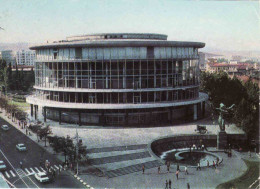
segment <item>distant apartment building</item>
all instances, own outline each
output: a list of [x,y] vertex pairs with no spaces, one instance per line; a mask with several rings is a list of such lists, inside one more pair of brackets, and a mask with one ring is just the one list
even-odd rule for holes
[[205,53],[201,52],[199,52],[199,67],[201,70],[205,70],[206,68],[206,57]]
[[8,65],[10,62],[13,67],[16,63],[15,52],[11,50],[3,50],[5,51],[1,51],[2,57],[2,59],[6,61],[7,65]]
[[17,65],[32,66],[34,66],[35,56],[35,52],[33,51],[29,51],[21,50],[23,51],[18,51],[16,54],[16,59]]
[[240,61],[244,58],[241,56],[237,55],[233,55],[232,58],[232,60],[236,61]]
[[254,65],[247,63],[225,63],[227,62],[218,63],[208,62],[207,64],[206,71],[212,73],[218,73],[222,71],[223,71],[229,74],[240,75],[250,75],[255,71],[254,66]]

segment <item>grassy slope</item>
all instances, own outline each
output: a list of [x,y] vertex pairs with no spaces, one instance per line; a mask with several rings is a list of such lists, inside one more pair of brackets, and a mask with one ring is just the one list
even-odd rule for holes
[[[229,188],[243,189],[248,188],[253,182],[259,178],[259,162],[250,161],[246,160],[244,160],[248,168],[246,172],[240,177],[236,179],[229,181],[225,183],[223,183],[217,186],[217,189],[231,189]],[[254,188],[258,185],[254,186]]]
[[16,101],[10,102],[9,100],[9,104],[15,104],[16,105],[23,110],[28,110],[30,106],[31,105],[25,102],[14,102]]

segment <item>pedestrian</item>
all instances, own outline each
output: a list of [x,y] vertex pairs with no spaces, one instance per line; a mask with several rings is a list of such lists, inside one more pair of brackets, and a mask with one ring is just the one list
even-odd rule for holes
[[167,162],[167,171],[169,174],[170,170],[170,162]]
[[186,175],[190,174],[188,172],[187,166],[185,166],[185,175]]
[[255,152],[255,156],[257,154],[257,150],[255,146],[254,150]]
[[169,189],[171,189],[171,180],[169,178]]
[[160,165],[158,168],[158,174],[160,174]]
[[248,155],[249,153],[249,157],[251,157],[251,151],[249,149]]
[[190,186],[188,182],[187,185],[187,189],[190,189]]
[[197,167],[197,171],[200,170],[201,170],[200,163],[201,162],[198,162]]
[[168,181],[166,179],[165,185],[165,189],[168,189]]
[[209,169],[209,161],[207,159],[207,166]]
[[21,160],[20,163],[20,168],[22,169],[23,164]]
[[219,163],[219,158],[217,157],[216,164],[218,167]]
[[215,161],[213,161],[213,162],[213,168],[215,168],[216,170]]
[[178,181],[178,179],[179,171],[177,169],[176,173],[176,177]]
[[145,170],[145,166],[143,165],[142,164],[142,169],[144,175]]
[[202,144],[201,149],[204,150],[204,144]]
[[180,171],[180,168],[178,163],[177,166],[177,171]]

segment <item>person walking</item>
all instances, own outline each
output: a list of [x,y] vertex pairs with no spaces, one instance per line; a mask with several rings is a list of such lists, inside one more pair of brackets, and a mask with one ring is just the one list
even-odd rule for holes
[[143,165],[142,164],[142,169],[144,175],[145,170],[145,166]]
[[190,174],[188,172],[187,166],[185,166],[185,175],[186,175]]
[[209,161],[207,159],[207,166],[209,169]]
[[188,182],[187,185],[187,189],[190,189],[190,186]]
[[158,174],[160,174],[160,165],[158,168]]
[[171,180],[169,178],[169,189],[171,189]]
[[176,177],[178,181],[178,179],[179,171],[177,169],[176,173]]
[[20,161],[20,167],[22,170],[23,165],[22,161]]
[[166,179],[165,185],[165,189],[168,189],[168,181]]
[[216,164],[218,167],[219,163],[219,158],[217,157]]
[[215,161],[213,161],[213,168],[217,169],[216,168]]
[[170,162],[167,162],[167,171],[169,174],[170,170]]
[[200,163],[201,162],[198,162],[197,167],[197,171],[200,170],[201,170]]
[[180,168],[178,163],[177,166],[177,171],[180,171]]

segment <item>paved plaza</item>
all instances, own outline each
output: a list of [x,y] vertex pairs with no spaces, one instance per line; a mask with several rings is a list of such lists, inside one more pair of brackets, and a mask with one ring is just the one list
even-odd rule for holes
[[[209,168],[202,168],[201,172],[193,168],[189,167],[189,175],[184,175],[184,167],[180,166],[181,170],[178,181],[175,175],[176,169],[176,165],[171,165],[170,173],[167,173],[165,165],[149,151],[148,147],[150,143],[158,138],[183,134],[196,134],[195,130],[197,124],[207,125],[208,134],[217,134],[219,127],[211,124],[209,119],[205,119],[193,123],[174,126],[147,128],[121,128],[111,127],[107,128],[97,127],[79,127],[75,125],[68,125],[62,124],[60,127],[57,123],[47,120],[52,129],[53,135],[75,137],[77,127],[79,136],[82,140],[83,144],[87,146],[89,161],[92,165],[88,167],[80,166],[80,178],[89,185],[95,188],[165,188],[165,180],[171,179],[172,183],[172,188],[187,188],[187,182],[193,188],[213,188],[222,183],[241,176],[247,169],[246,165],[241,158],[245,158],[246,154],[239,153],[234,150],[232,158],[228,158],[226,153],[221,152],[215,152],[223,158],[223,163],[217,169]],[[226,129],[227,134],[243,134],[242,130],[233,125],[229,125]],[[96,174],[91,174],[86,169],[95,169]],[[251,159],[260,160],[254,153]],[[145,165],[145,174],[142,174],[142,165]],[[36,135],[31,135],[32,140],[37,140]],[[161,173],[158,175],[158,166],[161,166]],[[56,155],[61,159],[63,159],[62,155]],[[45,149],[52,151],[49,146]],[[38,144],[43,145],[43,140]],[[210,149],[216,151],[216,149],[212,148]]]

